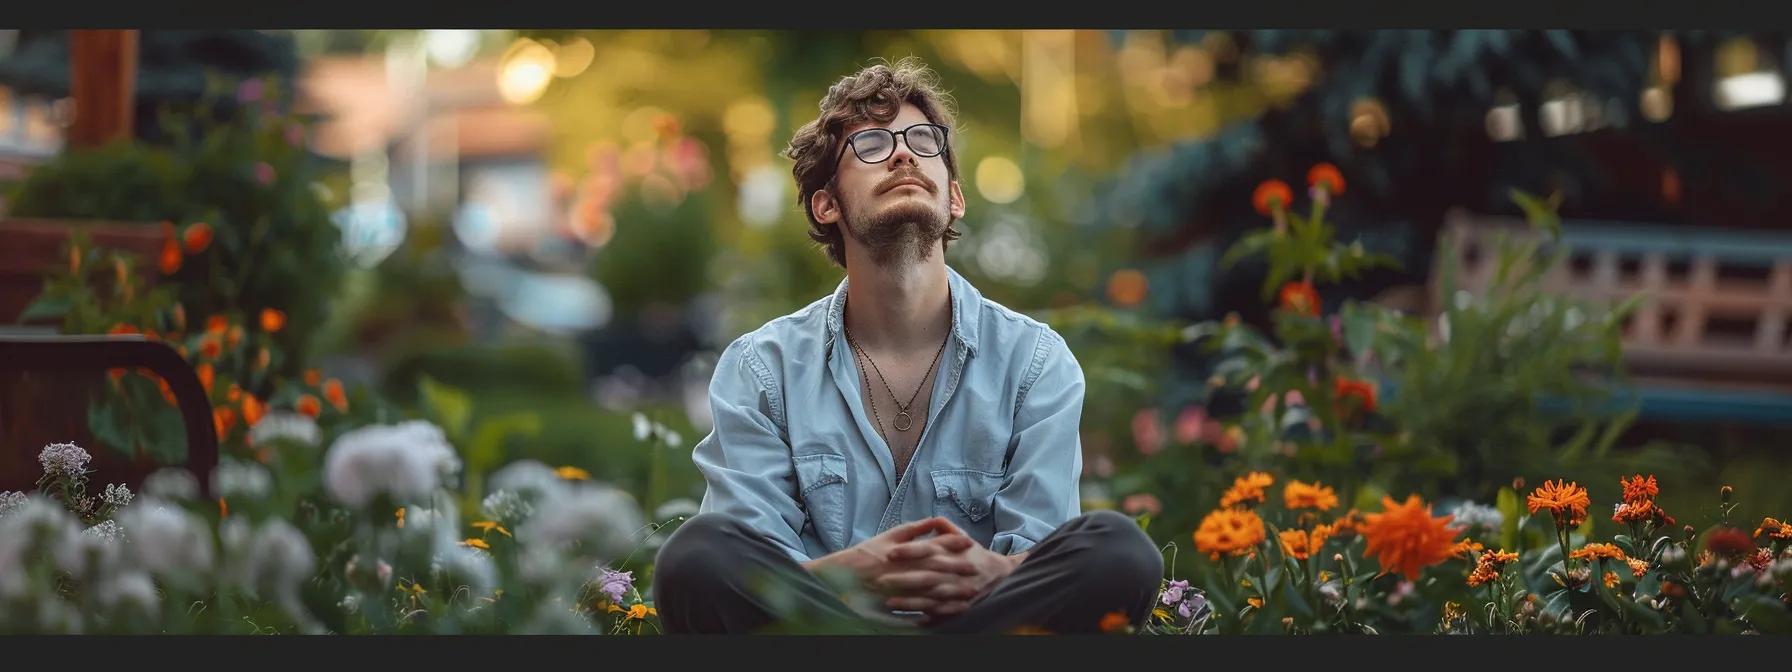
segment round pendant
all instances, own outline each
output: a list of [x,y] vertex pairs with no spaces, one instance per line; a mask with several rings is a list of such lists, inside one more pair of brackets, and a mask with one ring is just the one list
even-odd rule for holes
[[896,414],[893,424],[894,428],[900,431],[908,431],[912,426],[911,415],[907,411],[903,411]]

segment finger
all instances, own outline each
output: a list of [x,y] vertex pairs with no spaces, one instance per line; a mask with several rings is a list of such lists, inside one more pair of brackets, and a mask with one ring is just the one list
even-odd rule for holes
[[932,541],[940,548],[953,553],[962,552],[978,545],[976,541],[963,534],[954,534],[939,537]]
[[925,610],[930,621],[938,621],[962,614],[969,609],[969,601],[956,600],[943,602],[930,609]]
[[943,584],[954,581],[957,577],[946,573],[924,570],[912,570],[887,573],[873,581],[874,587],[887,594],[921,594]]
[[968,536],[965,532],[948,519],[936,516],[941,534],[948,534],[960,536]]
[[918,569],[960,576],[972,576],[978,573],[976,567],[969,559],[959,556],[941,554],[916,561],[897,563],[899,570],[913,570]]
[[931,540],[918,540],[899,544],[891,548],[886,555],[886,559],[893,562],[909,562],[918,561],[938,554],[944,549],[939,544]]
[[957,529],[942,517],[936,517],[905,523],[892,528],[887,532],[895,541],[907,541],[915,539],[929,532],[942,532],[949,529],[953,530]]

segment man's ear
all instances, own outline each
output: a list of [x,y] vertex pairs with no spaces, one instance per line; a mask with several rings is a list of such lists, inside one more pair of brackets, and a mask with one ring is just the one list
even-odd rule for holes
[[949,212],[952,220],[958,220],[964,217],[966,210],[966,203],[959,183],[956,179],[949,182],[948,194],[949,198]]
[[828,190],[822,189],[814,192],[810,198],[810,207],[817,222],[823,224],[836,224],[842,217],[839,203]]

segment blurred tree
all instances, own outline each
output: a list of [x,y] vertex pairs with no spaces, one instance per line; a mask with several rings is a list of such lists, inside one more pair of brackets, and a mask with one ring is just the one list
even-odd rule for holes
[[[201,98],[207,91],[207,76],[220,76],[233,81],[272,74],[282,90],[279,100],[291,100],[291,83],[298,70],[299,61],[292,36],[285,31],[234,30],[141,30],[138,39],[139,54],[135,93],[135,137],[152,141],[163,139],[167,130],[160,127],[159,111],[168,103],[184,103]],[[0,62],[0,84],[19,94],[60,98],[70,94],[70,64],[68,30],[20,30],[13,53]]]

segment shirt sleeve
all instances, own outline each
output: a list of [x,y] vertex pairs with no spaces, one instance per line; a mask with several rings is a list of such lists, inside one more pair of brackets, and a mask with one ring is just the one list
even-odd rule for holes
[[751,349],[749,337],[742,336],[727,347],[719,357],[710,386],[709,401],[713,422],[712,431],[696,445],[692,459],[708,485],[699,512],[725,514],[760,532],[800,563],[808,560],[799,532],[807,518],[798,505],[793,459],[780,424],[773,419],[783,417],[783,406],[769,371]]
[[1084,374],[1062,337],[1049,329],[1042,330],[1029,370],[1031,380],[1024,379],[1017,402],[1014,433],[1008,448],[1010,456],[1006,479],[995,497],[996,534],[992,537],[991,550],[1008,555],[1024,552],[1081,512],[1078,482],[1083,464],[1079,429],[1085,389]]

